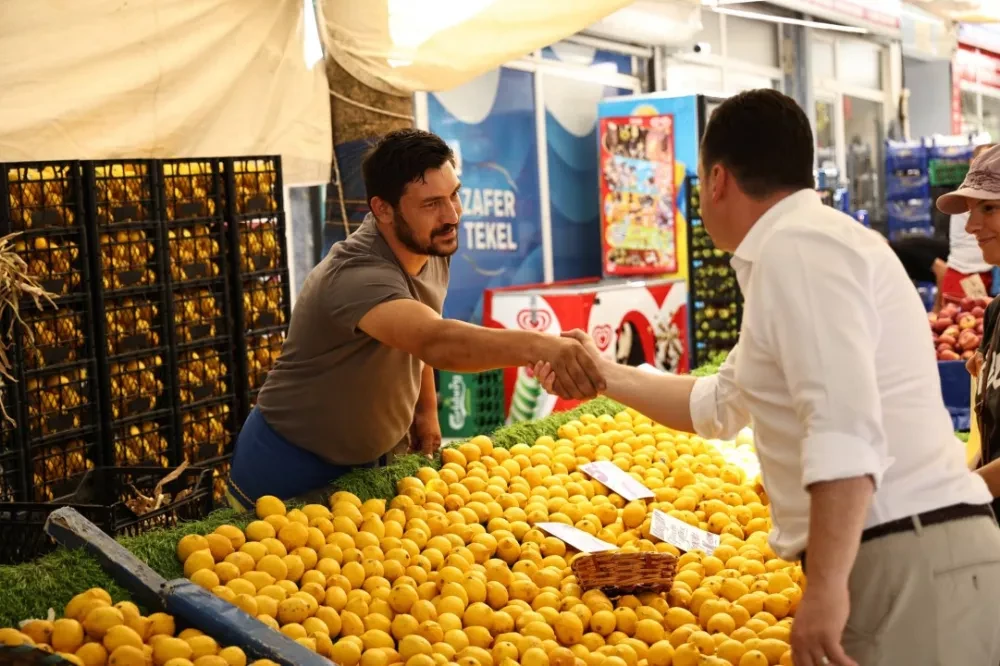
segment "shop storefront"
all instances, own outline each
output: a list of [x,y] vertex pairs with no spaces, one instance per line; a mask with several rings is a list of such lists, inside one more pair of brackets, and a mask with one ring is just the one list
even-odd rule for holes
[[953,64],[952,133],[957,133],[987,132],[994,141],[1000,138],[1000,31],[979,27],[962,26],[959,35],[959,44]]
[[[452,265],[452,284],[444,315],[468,321],[481,320],[484,290],[522,284],[592,277],[600,274],[597,126],[598,102],[604,98],[643,91],[653,50],[590,37],[575,37],[544,49],[485,74],[460,87],[446,92],[416,94],[415,103],[417,124],[446,138],[457,155],[463,184],[463,232],[457,259]],[[496,207],[498,194],[513,205]]]
[[905,120],[908,124],[906,135],[914,138],[952,134],[951,109],[951,66],[957,44],[952,23],[913,5],[904,5],[901,14],[903,69],[903,84],[908,92]]

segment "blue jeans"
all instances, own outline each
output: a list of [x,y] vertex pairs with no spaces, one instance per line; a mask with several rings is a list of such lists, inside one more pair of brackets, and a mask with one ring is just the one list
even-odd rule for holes
[[[227,489],[231,505],[235,501],[239,506],[234,508],[253,509],[257,499],[265,495],[272,495],[284,500],[302,496],[316,490],[321,489],[356,467],[350,466],[335,465],[289,442],[271,428],[258,409],[254,407],[243,426],[237,439]],[[374,467],[377,463],[373,462],[358,467]]]

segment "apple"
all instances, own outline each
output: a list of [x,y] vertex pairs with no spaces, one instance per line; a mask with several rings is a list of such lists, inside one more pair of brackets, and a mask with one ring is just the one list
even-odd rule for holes
[[966,361],[970,359],[974,356],[975,352],[974,350],[965,350],[960,356],[961,360],[965,360]]
[[971,308],[975,306],[975,300],[971,298],[966,297],[961,299],[959,304],[962,311],[968,312]]
[[953,345],[942,343],[936,344],[936,352],[941,353],[939,352],[946,351],[953,351]]
[[976,298],[976,305],[985,309],[989,304],[992,300],[992,298],[985,297],[981,298]]
[[971,329],[975,327],[977,322],[976,317],[969,313],[964,313],[959,316],[957,323],[960,329]]
[[981,338],[972,331],[973,330],[965,329],[960,335],[958,339],[958,346],[962,351],[974,350],[978,348]]
[[981,336],[984,334],[984,324],[983,320],[977,321],[977,325],[975,329],[976,333]]
[[939,316],[931,327],[936,332],[941,333],[950,326],[954,325],[954,321],[952,318],[944,316]]
[[985,309],[981,306],[977,305],[971,309],[970,313],[978,319],[982,319],[985,314]]
[[928,319],[931,324],[933,324],[938,318],[938,314],[933,312],[929,313],[928,314]]
[[956,339],[960,333],[960,328],[956,325],[951,325],[942,332],[942,336],[949,336]]
[[938,359],[942,361],[953,361],[961,359],[960,355],[953,351],[948,350],[944,351],[938,352]]
[[954,348],[958,344],[958,340],[957,336],[945,335],[941,335],[938,340],[939,347],[942,346],[946,346],[949,348]]

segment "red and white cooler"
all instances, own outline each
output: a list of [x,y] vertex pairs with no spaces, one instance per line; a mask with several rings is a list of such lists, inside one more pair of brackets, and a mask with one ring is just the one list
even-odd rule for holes
[[[496,328],[532,330],[555,335],[574,329],[584,330],[592,336],[603,355],[620,363],[636,366],[647,363],[667,372],[684,373],[689,371],[688,290],[684,279],[611,280],[594,279],[520,286],[484,290],[483,325]],[[566,400],[548,394],[523,368],[505,370],[505,406],[509,423],[536,419],[577,406],[578,401]]]

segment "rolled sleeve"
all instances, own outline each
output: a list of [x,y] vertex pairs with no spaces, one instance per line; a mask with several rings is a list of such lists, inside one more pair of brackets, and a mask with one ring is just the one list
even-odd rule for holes
[[875,288],[881,258],[866,255],[854,248],[823,235],[794,230],[773,239],[754,271],[760,292],[781,306],[769,307],[759,329],[781,370],[796,414],[805,427],[806,435],[801,445],[801,481],[804,488],[817,483],[870,475],[877,487],[889,462],[882,420],[882,411],[875,356],[879,345],[881,314],[876,306]]
[[877,489],[880,485],[884,470],[882,460],[870,441],[854,435],[831,432],[809,434],[802,446],[802,483],[805,488],[816,483],[866,476],[871,476]]
[[696,380],[691,392],[689,406],[692,422],[696,434],[707,439],[732,439],[744,427],[749,423],[750,418],[735,381],[735,364],[738,352],[738,345],[731,352],[716,375],[701,377]]

